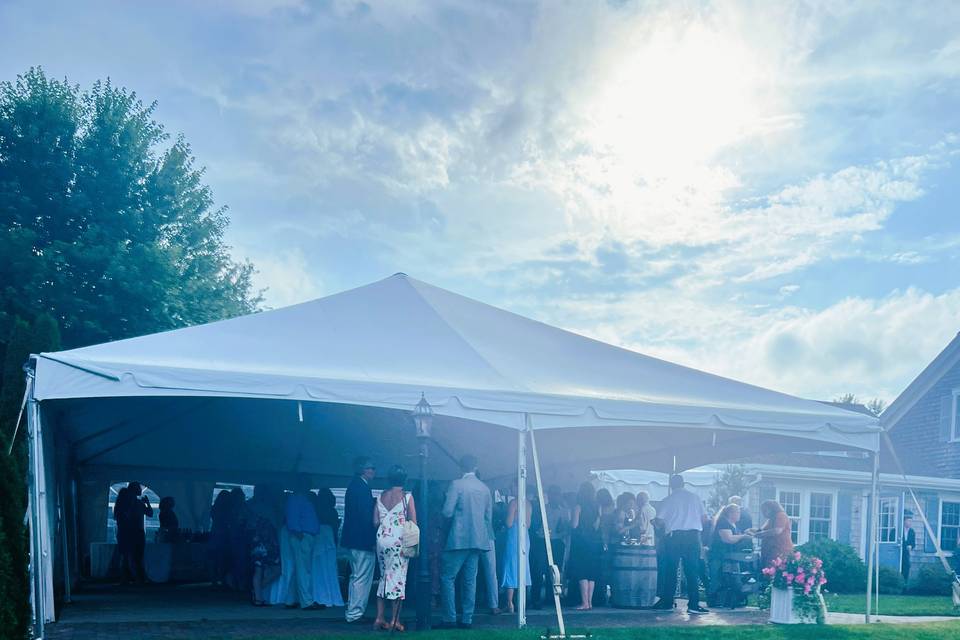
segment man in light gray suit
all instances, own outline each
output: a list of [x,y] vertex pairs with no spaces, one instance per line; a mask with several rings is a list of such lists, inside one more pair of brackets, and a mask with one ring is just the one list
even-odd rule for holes
[[[490,549],[490,538],[492,511],[492,497],[489,488],[476,477],[477,461],[474,456],[466,455],[459,461],[463,477],[452,482],[447,492],[442,514],[452,522],[442,557],[441,582],[442,622],[437,628],[471,628],[475,606],[478,565],[481,554]],[[463,571],[462,592],[462,616],[458,625],[456,618],[455,583],[460,571]]]

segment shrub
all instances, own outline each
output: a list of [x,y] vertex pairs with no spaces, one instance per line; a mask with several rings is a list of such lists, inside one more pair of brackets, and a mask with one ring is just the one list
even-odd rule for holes
[[822,559],[824,570],[828,579],[825,590],[840,593],[849,593],[864,592],[866,587],[866,566],[852,547],[847,544],[824,538],[811,541],[796,548],[805,555],[811,555]]
[[880,594],[895,595],[901,594],[904,590],[904,581],[900,572],[890,567],[883,566],[879,568],[879,590]]
[[910,588],[911,593],[926,595],[950,595],[953,578],[938,563],[921,566]]

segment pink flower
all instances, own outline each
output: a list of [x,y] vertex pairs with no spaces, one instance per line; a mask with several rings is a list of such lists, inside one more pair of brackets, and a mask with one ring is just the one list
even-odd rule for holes
[[812,588],[808,585],[804,587],[804,594],[808,596]]
[[798,551],[797,550],[794,554],[794,559],[796,560],[800,560],[802,556],[802,554]]
[[772,567],[767,567],[762,569],[762,573],[767,576],[771,576],[775,573],[775,569]]
[[783,573],[783,577],[789,582],[793,580],[794,575],[789,573],[785,571]]
[[827,581],[825,577],[821,577],[818,584],[821,586],[827,583]]

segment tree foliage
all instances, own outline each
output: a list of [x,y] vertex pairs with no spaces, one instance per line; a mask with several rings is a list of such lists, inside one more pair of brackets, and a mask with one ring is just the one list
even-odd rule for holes
[[0,364],[0,441],[4,460],[0,464],[0,628],[2,637],[25,638],[29,615],[26,536],[24,530],[26,449],[22,429],[11,456],[6,456],[24,389],[23,365],[30,353],[57,350],[62,346],[70,348],[221,319],[255,311],[261,299],[251,291],[252,265],[233,261],[223,237],[228,221],[225,208],[217,207],[184,138],[172,139],[153,118],[155,105],[145,106],[132,91],[115,87],[109,80],[96,83],[88,90],[48,77],[37,67],[9,82],[0,83]]
[[736,495],[744,496],[748,485],[747,471],[745,465],[727,465],[716,476],[708,498],[708,506],[712,509],[717,510],[729,503],[729,497]]
[[153,118],[155,105],[144,106],[135,93],[106,82],[96,82],[89,91],[46,76],[41,69],[32,69],[12,82],[0,83],[0,256],[0,315],[30,318],[47,311],[59,322],[65,346],[74,347],[215,320],[255,311],[260,299],[251,292],[252,265],[233,261],[223,238],[228,221],[225,208],[215,206],[211,190],[202,182],[203,169],[197,167],[188,144],[180,137],[173,140]]

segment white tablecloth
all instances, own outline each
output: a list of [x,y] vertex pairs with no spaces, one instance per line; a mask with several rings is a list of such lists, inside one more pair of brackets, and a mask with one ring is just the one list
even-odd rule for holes
[[[207,564],[207,545],[203,543],[184,543],[146,543],[144,557],[144,566],[147,579],[152,582],[187,581],[205,581],[209,579]],[[121,576],[118,545],[114,543],[91,543],[91,578],[107,578]]]

